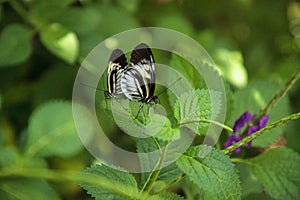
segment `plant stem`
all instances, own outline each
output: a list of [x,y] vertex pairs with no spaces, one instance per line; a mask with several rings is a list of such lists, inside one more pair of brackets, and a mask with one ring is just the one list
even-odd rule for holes
[[233,132],[232,128],[228,127],[230,126],[225,125],[213,120],[205,119],[199,119],[201,120],[197,120],[185,122],[178,124],[181,125],[182,125],[194,123],[201,123],[199,122],[211,123],[219,126],[231,132]]
[[[148,183],[150,179],[151,177],[151,182],[150,182],[148,187],[146,191],[144,192],[143,196],[145,196],[146,197],[149,193],[154,185],[155,181],[156,183],[156,178],[157,180],[159,173],[160,175],[161,167],[162,165],[164,160],[166,151],[168,144],[167,145],[166,143],[165,148],[164,148],[159,161],[157,167],[158,169],[153,172],[152,171],[147,180]],[[140,193],[141,195],[142,193],[145,188],[147,184],[147,183],[145,183],[143,188]]]
[[269,113],[272,108],[277,104],[281,97],[285,96],[286,94],[295,83],[300,77],[300,68],[297,69],[297,70],[292,76],[282,89],[282,90],[277,93],[270,101],[268,105],[262,110],[261,111],[258,116],[257,119],[258,120],[263,116]]
[[223,150],[222,151],[226,154],[230,153],[231,152],[237,148],[244,145],[253,140],[259,136],[263,133],[272,129],[283,124],[284,124],[289,121],[299,119],[300,117],[300,112],[288,116],[277,121],[254,133],[253,134],[246,137],[240,141],[230,146]]
[[23,18],[28,22],[30,23],[29,16],[28,12],[24,8],[17,0],[10,0],[8,1],[12,8]]
[[179,176],[175,179],[171,181],[161,189],[158,191],[154,193],[159,193],[165,190],[171,186],[172,185],[180,181],[187,176],[184,174],[180,174],[180,176]]

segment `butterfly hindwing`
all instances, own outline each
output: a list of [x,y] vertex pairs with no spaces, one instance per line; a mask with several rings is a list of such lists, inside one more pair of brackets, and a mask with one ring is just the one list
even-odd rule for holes
[[150,48],[145,44],[143,43],[135,47],[135,48],[131,54],[130,61],[130,66],[125,70],[121,80],[121,88],[124,94],[128,99],[142,102],[147,103],[152,102],[155,88],[155,82],[156,76],[154,60],[152,52]]

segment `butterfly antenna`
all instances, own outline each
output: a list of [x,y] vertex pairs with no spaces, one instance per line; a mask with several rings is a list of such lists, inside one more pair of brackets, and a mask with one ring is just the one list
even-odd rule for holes
[[163,93],[168,89],[174,85],[183,78],[181,77],[179,78],[171,84],[166,88],[161,91],[157,96],[161,95]]

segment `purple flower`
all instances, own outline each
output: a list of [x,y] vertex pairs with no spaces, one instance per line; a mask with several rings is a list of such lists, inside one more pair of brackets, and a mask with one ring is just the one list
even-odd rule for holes
[[[226,148],[236,143],[236,142],[240,142],[238,141],[242,140],[242,138],[237,136],[234,134],[232,134],[227,140],[224,145],[225,147]],[[237,153],[241,151],[242,147],[239,147],[235,149],[234,152]]]
[[[268,115],[263,116],[259,121],[258,124],[252,126],[248,129],[247,136],[248,136],[264,128],[266,125],[268,121],[268,117],[269,119]],[[251,147],[252,143],[252,141],[248,143],[247,146],[249,148]]]
[[[243,139],[243,137],[238,137],[235,133],[240,132],[243,127],[252,123],[256,116],[255,114],[253,115],[251,115],[249,111],[246,111],[235,121],[233,129],[233,133],[227,140],[224,145],[225,147],[226,148],[239,141]],[[250,127],[247,132],[247,137],[255,132],[260,130],[265,127],[268,121],[268,115],[266,115],[262,117],[261,118],[257,124],[250,126]],[[239,147],[235,149],[234,152],[237,153],[241,151],[241,147]],[[250,148],[252,144],[252,141],[247,144],[248,149],[249,148]]]
[[234,133],[239,132],[240,132],[243,127],[247,124],[248,124],[253,121],[256,116],[255,114],[253,115],[251,115],[249,111],[244,112],[237,120],[236,120],[234,125],[233,130]]

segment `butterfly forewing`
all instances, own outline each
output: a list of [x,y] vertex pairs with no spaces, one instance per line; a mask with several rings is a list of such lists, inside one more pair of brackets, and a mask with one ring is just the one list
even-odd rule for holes
[[105,95],[108,97],[114,97],[117,95],[118,95],[122,94],[121,85],[121,79],[124,71],[128,66],[127,60],[123,52],[119,49],[115,49],[112,53],[109,60],[107,78],[107,91],[105,91]]
[[143,43],[137,46],[136,46],[131,55],[130,60],[130,66],[125,70],[121,80],[121,88],[125,96],[131,100],[139,101],[143,102],[148,103],[152,100],[154,94],[155,86],[155,82],[156,76],[154,60],[153,55],[151,49],[147,45]]

